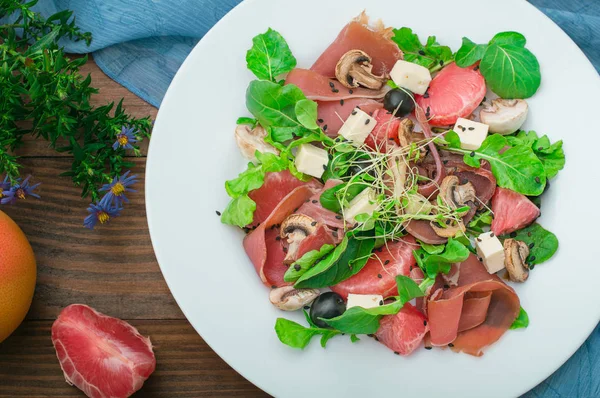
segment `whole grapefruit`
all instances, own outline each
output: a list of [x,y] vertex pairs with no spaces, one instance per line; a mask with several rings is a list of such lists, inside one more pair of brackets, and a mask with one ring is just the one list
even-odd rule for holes
[[36,263],[34,254],[30,244],[23,232],[13,220],[0,210],[0,342],[6,339],[19,325],[23,320],[31,304],[36,281]]

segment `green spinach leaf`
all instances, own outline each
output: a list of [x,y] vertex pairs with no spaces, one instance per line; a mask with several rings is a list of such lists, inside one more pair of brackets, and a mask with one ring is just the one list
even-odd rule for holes
[[468,67],[472,65],[481,60],[487,48],[487,45],[477,44],[465,37],[463,37],[462,41],[462,45],[455,55],[455,59],[457,66],[464,68]]
[[295,288],[323,288],[335,285],[349,278],[359,272],[367,262],[374,247],[375,239],[367,237],[366,233],[358,232],[349,232],[338,246],[323,259],[308,270],[299,278],[295,284]]
[[295,322],[283,318],[279,318],[276,320],[275,329],[276,333],[279,339],[282,343],[294,348],[304,349],[315,335],[322,335],[321,344],[324,348],[327,341],[332,337],[341,333],[336,330],[312,327],[307,328]]
[[432,72],[440,69],[446,64],[453,60],[453,54],[451,49],[447,46],[443,46],[438,43],[435,36],[429,36],[425,45],[420,42],[417,34],[413,33],[412,29],[405,27],[398,29],[394,29],[394,35],[392,39],[398,46],[403,51],[405,60],[428,68]]
[[507,45],[514,45],[518,47],[524,47],[526,43],[526,37],[520,33],[512,31],[504,31],[506,32],[501,32],[497,34],[491,39],[490,44]]
[[551,232],[543,228],[540,224],[534,223],[534,224],[508,235],[503,236],[503,238],[511,237],[517,240],[524,242],[530,246],[530,253],[527,259],[527,263],[534,265],[542,263],[548,260],[554,255],[558,248],[559,243],[557,237]]
[[334,249],[334,246],[329,244],[325,244],[318,250],[313,250],[306,253],[303,256],[290,266],[284,275],[284,282],[295,282],[310,268],[319,260],[322,259]]
[[272,81],[275,82],[275,78],[280,75],[289,72],[295,68],[297,62],[284,38],[276,31],[269,28],[265,33],[257,35],[252,39],[253,45],[246,55],[248,69],[254,73],[259,79]]
[[307,99],[303,99],[296,103],[295,108],[296,116],[299,122],[305,127],[310,130],[314,130],[319,129],[317,122],[317,103],[313,101]]
[[536,156],[538,157],[544,166],[547,178],[553,178],[558,172],[564,168],[565,162],[565,156],[563,148],[563,141],[561,140],[551,143],[550,139],[545,135],[538,138],[538,134],[534,131],[524,132],[526,131],[520,131],[515,135],[506,137],[508,141],[511,145],[519,145],[519,144],[531,147]]
[[511,330],[523,328],[527,328],[529,324],[529,318],[527,313],[521,306],[518,316],[510,327]]

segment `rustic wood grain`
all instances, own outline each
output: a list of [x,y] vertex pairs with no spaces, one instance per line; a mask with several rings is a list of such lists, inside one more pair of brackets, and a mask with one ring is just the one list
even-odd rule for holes
[[[266,395],[239,375],[219,358],[203,341],[185,320],[161,321],[136,320],[130,322],[144,335],[150,336],[157,359],[157,369],[135,397],[262,397]],[[79,397],[83,395],[76,387],[69,386],[65,381],[51,341],[51,321],[31,321],[23,323],[9,339],[0,345],[0,396],[11,397],[23,396],[30,397]]]
[[[49,149],[44,141],[28,139],[19,152],[24,174],[33,173],[36,182],[42,182],[39,191],[42,198],[21,201],[15,206],[3,206],[2,210],[9,214],[21,227],[30,240],[35,252],[38,265],[38,281],[32,305],[25,321],[13,335],[0,344],[0,397],[83,397],[79,390],[66,384],[51,342],[50,327],[60,310],[70,304],[85,303],[106,314],[128,320],[153,342],[157,359],[157,369],[136,397],[245,397],[266,396],[263,392],[241,377],[213,352],[186,320],[169,292],[153,253],[146,221],[144,198],[145,158],[135,159],[136,167],[132,170],[141,180],[136,186],[138,192],[129,195],[131,202],[121,216],[112,223],[98,227],[94,232],[82,227],[88,202],[80,198],[80,189],[74,186],[68,177],[58,176],[70,167],[71,159]],[[101,90],[93,102],[100,105],[125,97],[125,108],[133,115],[155,117],[157,110],[108,78],[90,61],[81,69],[92,74],[93,85]]]

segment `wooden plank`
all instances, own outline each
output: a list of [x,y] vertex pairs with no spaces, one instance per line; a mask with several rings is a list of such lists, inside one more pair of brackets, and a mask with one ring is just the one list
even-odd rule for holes
[[[88,62],[81,67],[81,74],[86,77],[88,73],[92,75],[92,87],[99,88],[99,93],[92,96],[91,105],[100,106],[112,102],[117,102],[124,97],[124,106],[128,113],[139,118],[149,116],[154,120],[158,111],[157,109],[132,93],[124,87],[116,83],[103,73],[98,67],[90,53]],[[57,152],[48,147],[48,142],[28,136],[24,138],[24,145],[15,152],[19,156],[61,156]],[[147,141],[140,146],[143,154],[147,154]]]
[[[216,355],[185,320],[171,321],[157,321],[135,320],[131,322],[142,334],[151,337],[157,361],[157,369],[140,391],[133,396],[142,397],[199,397],[203,396],[218,397],[263,397],[267,395],[238,374]],[[55,397],[80,397],[84,395],[76,388],[68,385],[65,381],[51,341],[51,321],[26,321],[15,333],[0,345],[0,396]]]
[[3,206],[2,209],[18,223],[28,237],[35,251],[38,265],[38,281],[32,306],[27,319],[54,319],[62,308],[73,303],[83,303],[122,319],[185,319],[171,295],[161,273],[152,249],[147,225],[144,201],[144,159],[135,159],[136,167],[132,170],[141,179],[135,188],[139,191],[128,196],[130,201],[121,216],[112,223],[102,225],[91,231],[83,227],[83,222],[89,202],[80,199],[80,190],[72,184],[70,178],[57,176],[70,167],[70,158],[50,158],[46,159],[23,159],[26,173],[32,173],[36,182],[42,183],[39,189],[41,199],[28,199],[13,206]]

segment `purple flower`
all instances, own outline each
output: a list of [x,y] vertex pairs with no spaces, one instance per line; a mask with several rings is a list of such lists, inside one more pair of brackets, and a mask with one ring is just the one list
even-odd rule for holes
[[121,132],[117,135],[117,139],[113,145],[113,149],[116,150],[120,147],[126,149],[131,149],[135,148],[131,145],[137,142],[134,132],[134,127],[127,128],[123,125]]
[[129,187],[134,184],[138,182],[137,175],[129,176],[130,171],[128,171],[120,177],[115,177],[112,183],[103,185],[99,191],[105,191],[108,193],[104,196],[103,200],[105,199],[109,202],[113,202],[117,206],[121,206],[123,202],[128,203],[129,202],[125,195],[125,192],[137,192]]
[[121,207],[111,205],[110,201],[103,199],[99,202],[91,203],[89,208],[87,209],[90,214],[85,218],[84,223],[84,227],[88,228],[93,230],[97,223],[104,224],[110,221],[111,218],[119,216],[122,209]]
[[[29,196],[40,198],[40,196],[33,192],[41,183],[30,185],[29,181],[32,175],[28,175],[22,182],[18,179],[16,184],[11,187],[7,190],[3,189],[1,197],[0,204],[14,204],[17,200],[21,199],[25,199]],[[3,188],[7,182],[6,178],[2,184]]]

